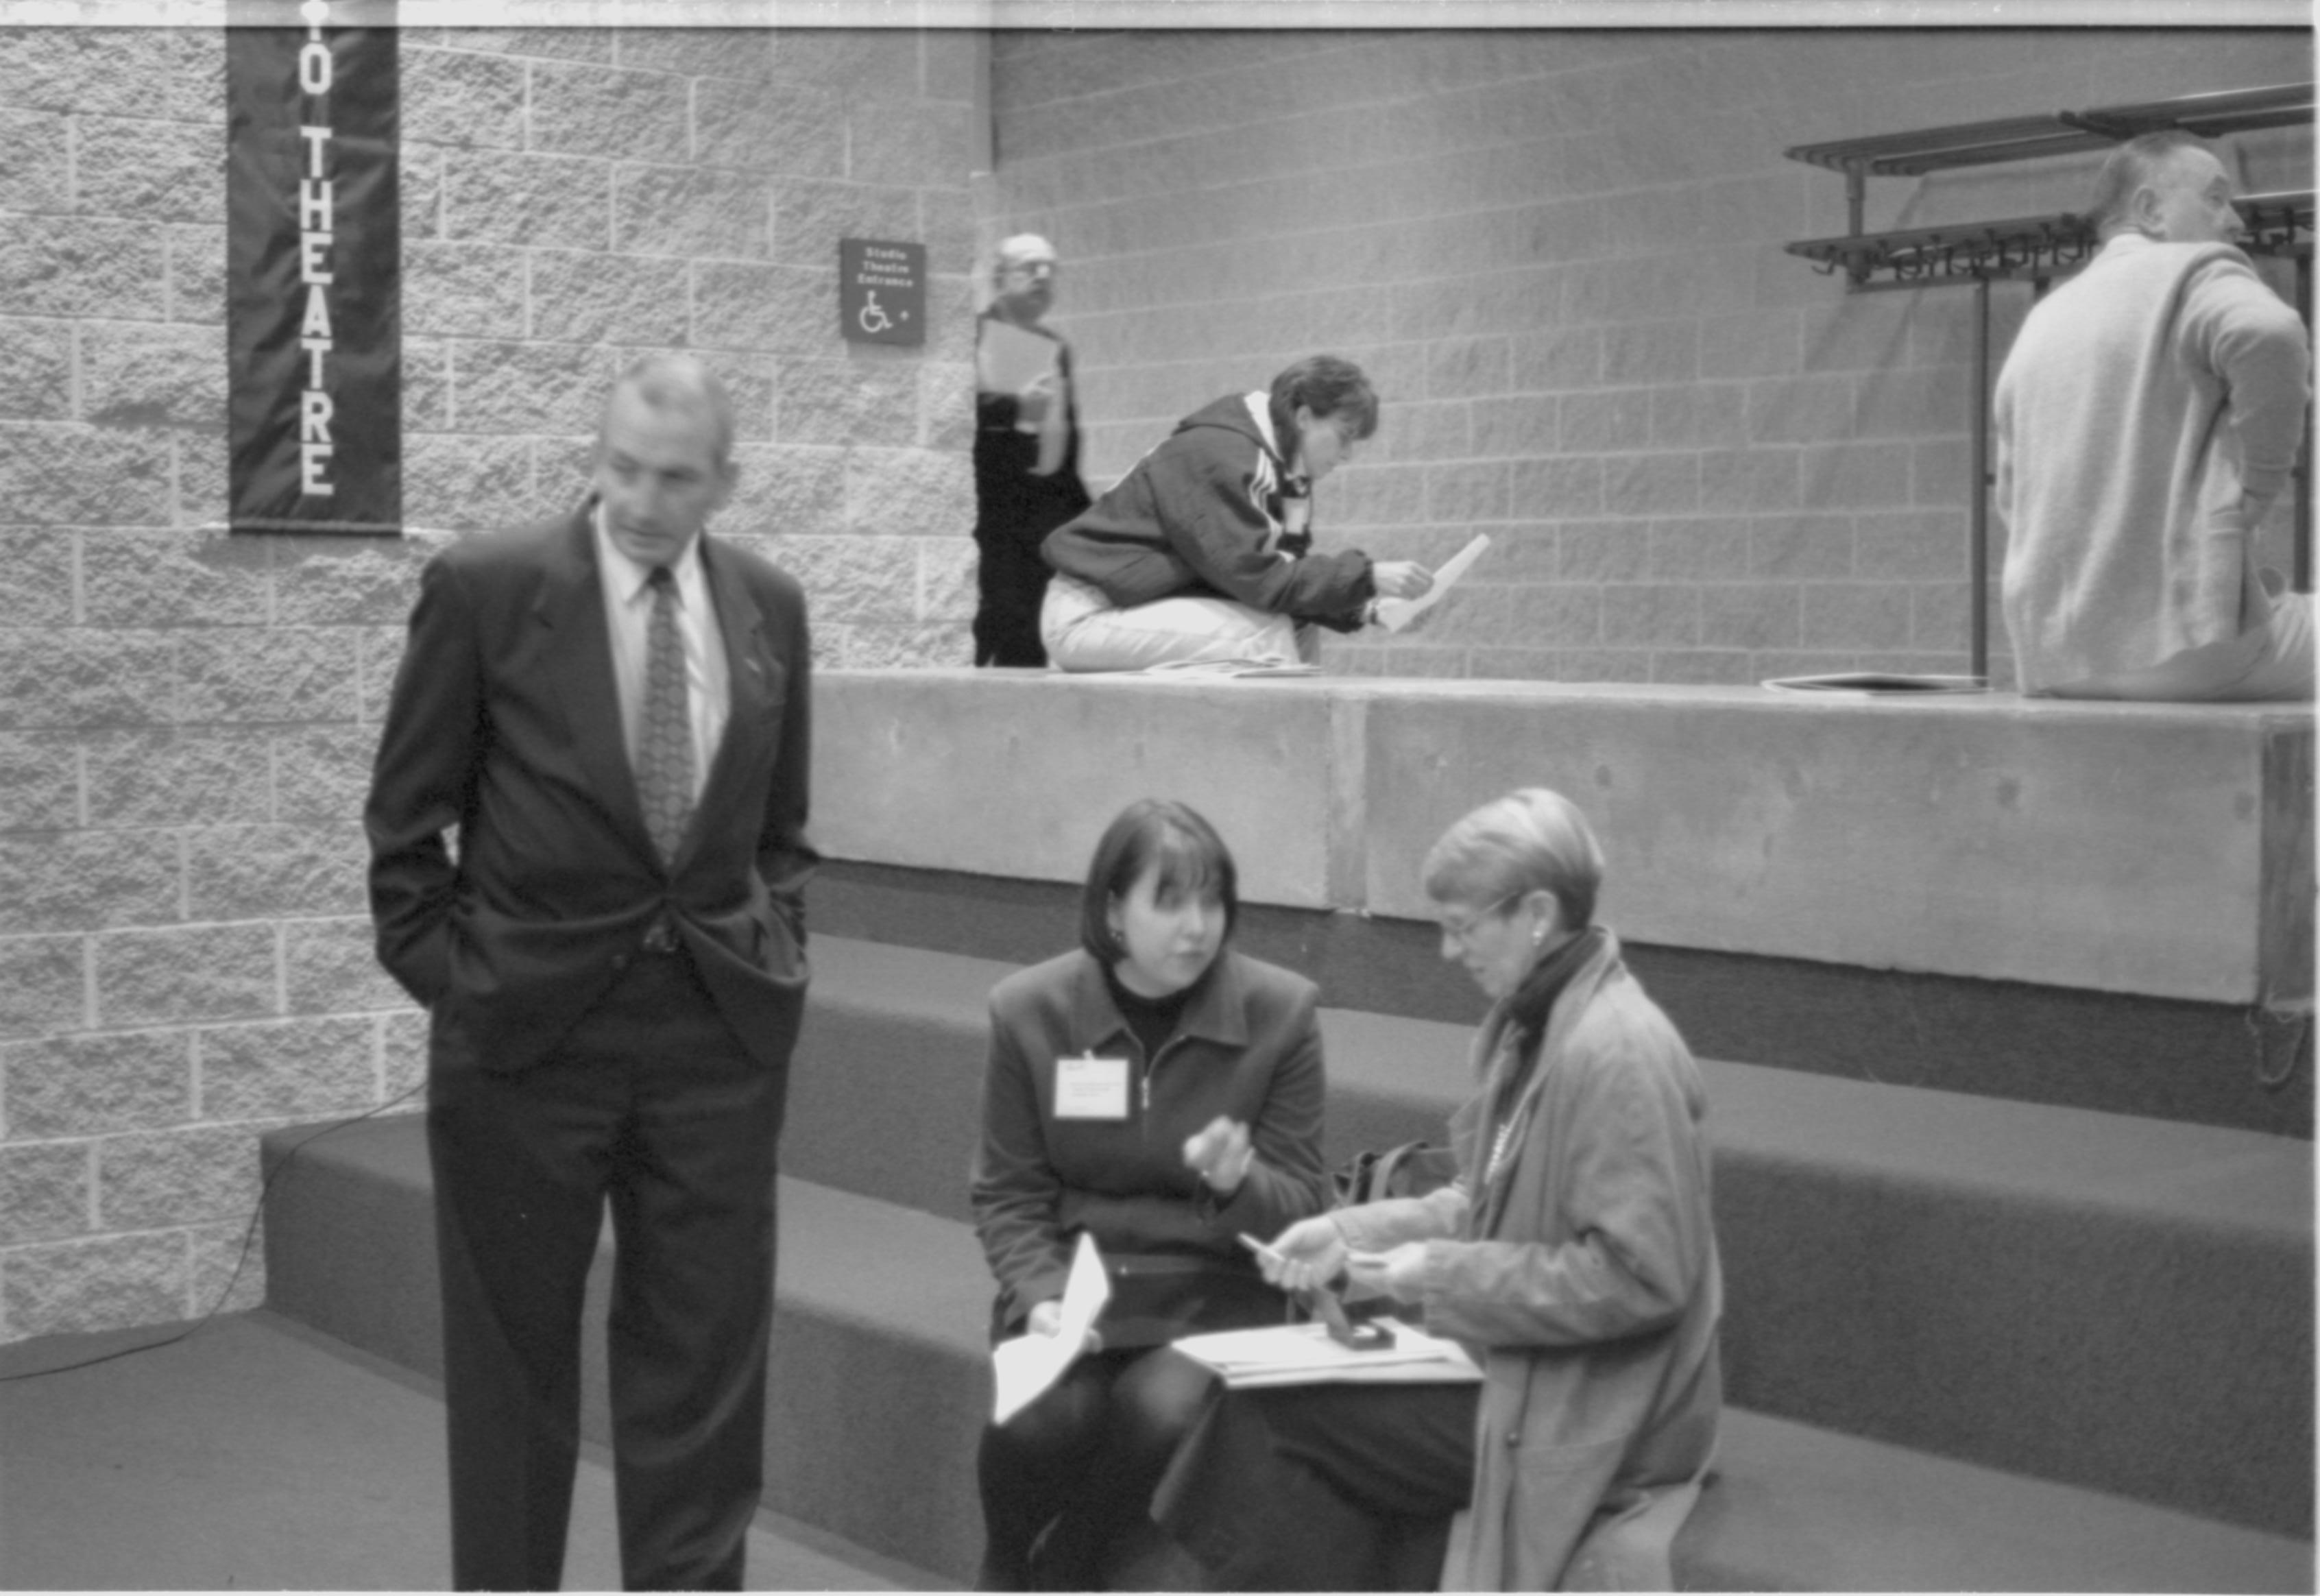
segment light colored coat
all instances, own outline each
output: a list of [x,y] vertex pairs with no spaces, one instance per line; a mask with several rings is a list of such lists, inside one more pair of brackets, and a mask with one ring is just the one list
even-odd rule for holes
[[1625,968],[1609,932],[1553,1004],[1539,1062],[1511,1119],[1510,1155],[1493,1176],[1489,1168],[1494,1129],[1486,1120],[1499,1082],[1517,1066],[1510,1037],[1482,1066],[1483,1086],[1451,1121],[1463,1176],[1431,1196],[1371,1204],[1338,1214],[1353,1246],[1366,1251],[1423,1239],[1426,1328],[1464,1342],[1484,1367],[1473,1501],[1455,1525],[1443,1577],[1445,1591],[1670,1587],[1667,1546],[1689,1510],[1713,1450],[1722,1395],[1717,1340],[1722,1281],[1710,1211],[1710,1160],[1701,1077],[1680,1034]]

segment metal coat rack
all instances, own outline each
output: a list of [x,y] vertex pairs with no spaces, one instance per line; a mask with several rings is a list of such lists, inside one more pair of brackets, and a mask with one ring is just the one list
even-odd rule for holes
[[[1848,295],[1971,284],[1976,302],[1970,569],[1972,670],[1986,679],[1989,668],[1988,625],[1990,367],[1990,284],[1999,280],[2029,280],[2036,295],[2089,259],[2098,241],[2084,220],[2066,213],[1870,233],[1862,228],[1867,180],[2104,150],[2142,133],[2176,128],[2207,137],[2314,122],[2314,85],[2306,83],[2188,96],[2143,104],[2010,118],[1790,148],[1787,157],[1844,174],[1849,231],[1838,237],[1795,241],[1785,248],[1829,274],[1844,273]],[[2236,201],[2248,234],[2241,246],[2252,254],[2295,261],[2297,309],[2311,325],[2314,195],[2305,191],[2253,195]],[[2312,507],[2308,442],[2296,471],[2295,586],[2312,591]]]

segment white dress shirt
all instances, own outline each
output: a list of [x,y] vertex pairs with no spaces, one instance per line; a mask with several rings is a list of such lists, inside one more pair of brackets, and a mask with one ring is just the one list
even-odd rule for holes
[[[684,657],[693,756],[693,802],[698,802],[724,730],[730,708],[729,670],[720,625],[707,586],[696,533],[673,567],[677,609],[677,628]],[[592,512],[592,523],[627,750],[634,770],[639,757],[648,661],[648,640],[653,598],[649,585],[651,568],[630,558],[610,539],[600,503]]]

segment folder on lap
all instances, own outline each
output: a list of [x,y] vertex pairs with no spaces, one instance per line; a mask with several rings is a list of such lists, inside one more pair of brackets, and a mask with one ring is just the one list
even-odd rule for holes
[[1321,1323],[1283,1325],[1185,1337],[1171,1343],[1174,1349],[1219,1374],[1229,1389],[1329,1383],[1475,1383],[1482,1379],[1481,1370],[1458,1343],[1432,1336],[1392,1319],[1379,1319],[1394,1335],[1391,1347],[1359,1351],[1332,1340]]

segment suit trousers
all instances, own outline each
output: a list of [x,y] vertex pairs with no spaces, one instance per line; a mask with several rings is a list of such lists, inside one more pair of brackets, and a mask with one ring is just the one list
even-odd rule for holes
[[456,1589],[557,1589],[560,1579],[577,1455],[581,1323],[586,1283],[609,1202],[615,1243],[607,1341],[617,1510],[627,1589],[739,1589],[747,1529],[758,1502],[774,1264],[775,1151],[787,1081],[743,1050],[682,950],[642,955],[556,1050],[520,1075],[438,1068],[430,1077],[428,1129],[437,1204]]

